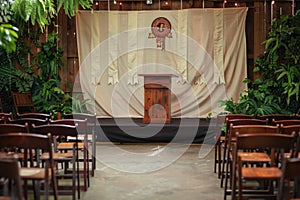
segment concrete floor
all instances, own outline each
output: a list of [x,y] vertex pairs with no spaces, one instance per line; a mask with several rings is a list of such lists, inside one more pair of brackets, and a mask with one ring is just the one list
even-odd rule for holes
[[[154,200],[172,200],[176,199],[193,200],[218,200],[223,198],[223,189],[220,188],[220,182],[213,170],[214,152],[211,146],[199,145],[172,144],[170,145],[161,144],[97,144],[97,169],[94,177],[91,178],[91,184],[87,192],[81,192],[83,200]],[[68,197],[63,197],[63,199],[68,199]]]

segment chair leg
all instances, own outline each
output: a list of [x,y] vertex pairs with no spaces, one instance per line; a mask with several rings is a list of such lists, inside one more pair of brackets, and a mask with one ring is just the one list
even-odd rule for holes
[[[214,154],[214,159],[215,157],[214,162],[214,173],[216,173],[216,170],[218,162],[218,153],[217,155],[218,149],[218,140],[215,145]],[[219,174],[218,177],[219,179]]]
[[77,185],[78,199],[80,199],[80,188],[81,190],[80,185],[80,175],[79,162],[78,153],[78,149],[76,150],[77,152],[77,158],[75,162],[74,163],[76,162],[77,166],[76,168],[77,170],[76,169],[77,175]]
[[218,177],[220,180],[221,176],[221,167],[223,162],[221,156],[221,147],[222,149],[221,144],[219,141],[218,148]]
[[87,173],[87,187],[90,187],[90,166],[89,161],[90,163],[89,152],[87,148],[86,150],[86,158],[87,158],[86,162],[87,166],[86,165],[87,170],[86,175]]
[[226,141],[225,140],[223,154],[223,158],[221,164],[222,162],[221,177],[221,182],[220,187],[222,188],[224,184],[225,172],[225,168],[227,161],[227,153],[228,149],[227,151],[228,142]]
[[[232,172],[233,170],[232,165],[233,167],[232,162],[232,161],[229,156],[227,156],[226,161],[226,167],[224,173],[224,199],[226,199],[226,196],[229,195],[229,192],[230,194],[233,187],[232,183],[233,179]],[[228,183],[230,184],[228,188]]]
[[[95,139],[96,141],[95,137],[96,139],[95,135],[93,136],[92,147],[92,171],[91,173],[94,178],[94,172],[96,168],[96,143]],[[96,133],[92,133],[94,134]]]
[[[75,200],[76,198],[76,177],[77,179],[77,185],[78,199],[80,199],[80,187],[79,189],[80,185],[79,180],[78,168],[76,168],[76,164],[79,163],[75,161],[75,158],[72,163],[73,167],[72,165],[73,168],[72,173],[72,199]],[[77,167],[79,167],[78,164]],[[77,173],[77,177],[76,175]]]
[[83,173],[82,171],[83,175],[83,190],[86,191],[87,191],[88,183],[88,178],[87,178],[88,176],[87,171],[88,173],[87,164],[88,166],[87,161],[88,163],[87,152],[86,147],[84,147],[83,152]]

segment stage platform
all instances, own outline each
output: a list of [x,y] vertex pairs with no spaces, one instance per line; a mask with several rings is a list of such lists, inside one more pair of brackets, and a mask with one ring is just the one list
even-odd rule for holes
[[99,123],[97,125],[96,133],[98,142],[106,142],[129,143],[141,143],[150,142],[157,143],[161,142],[192,143],[203,143],[204,141],[210,143],[214,143],[215,129],[215,123],[213,119],[191,118],[172,118],[170,123],[166,124],[160,124],[156,123],[150,124],[145,124],[142,122],[142,118],[97,118]]

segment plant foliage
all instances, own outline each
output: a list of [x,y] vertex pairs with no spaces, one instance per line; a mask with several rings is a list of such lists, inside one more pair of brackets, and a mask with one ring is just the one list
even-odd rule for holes
[[92,0],[61,0],[57,1],[57,6],[56,1],[52,0],[14,0],[12,7],[12,10],[15,14],[15,19],[17,22],[17,24],[27,23],[29,22],[33,25],[37,24],[43,31],[45,28],[45,26],[49,25],[54,17],[56,16],[61,8],[63,8],[66,14],[70,17],[74,16],[78,9],[79,4],[84,9],[90,8],[93,2]]
[[18,29],[12,25],[10,24],[0,24],[0,47],[6,50],[7,52],[11,52],[16,50],[16,42],[18,38]]

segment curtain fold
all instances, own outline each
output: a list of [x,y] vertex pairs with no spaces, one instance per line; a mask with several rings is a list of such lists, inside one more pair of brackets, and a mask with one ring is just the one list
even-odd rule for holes
[[215,115],[224,110],[216,104],[221,100],[228,98],[238,100],[240,93],[246,89],[246,85],[241,82],[246,78],[247,64],[245,26],[247,8],[212,9],[194,9],[159,11],[79,11],[76,16],[77,39],[80,65],[79,77],[83,94],[94,102],[94,110],[99,117],[143,117],[144,92],[143,85],[143,77],[138,75],[143,73],[162,74],[174,74],[170,89],[172,93],[171,104],[171,117],[205,117],[209,114]]

